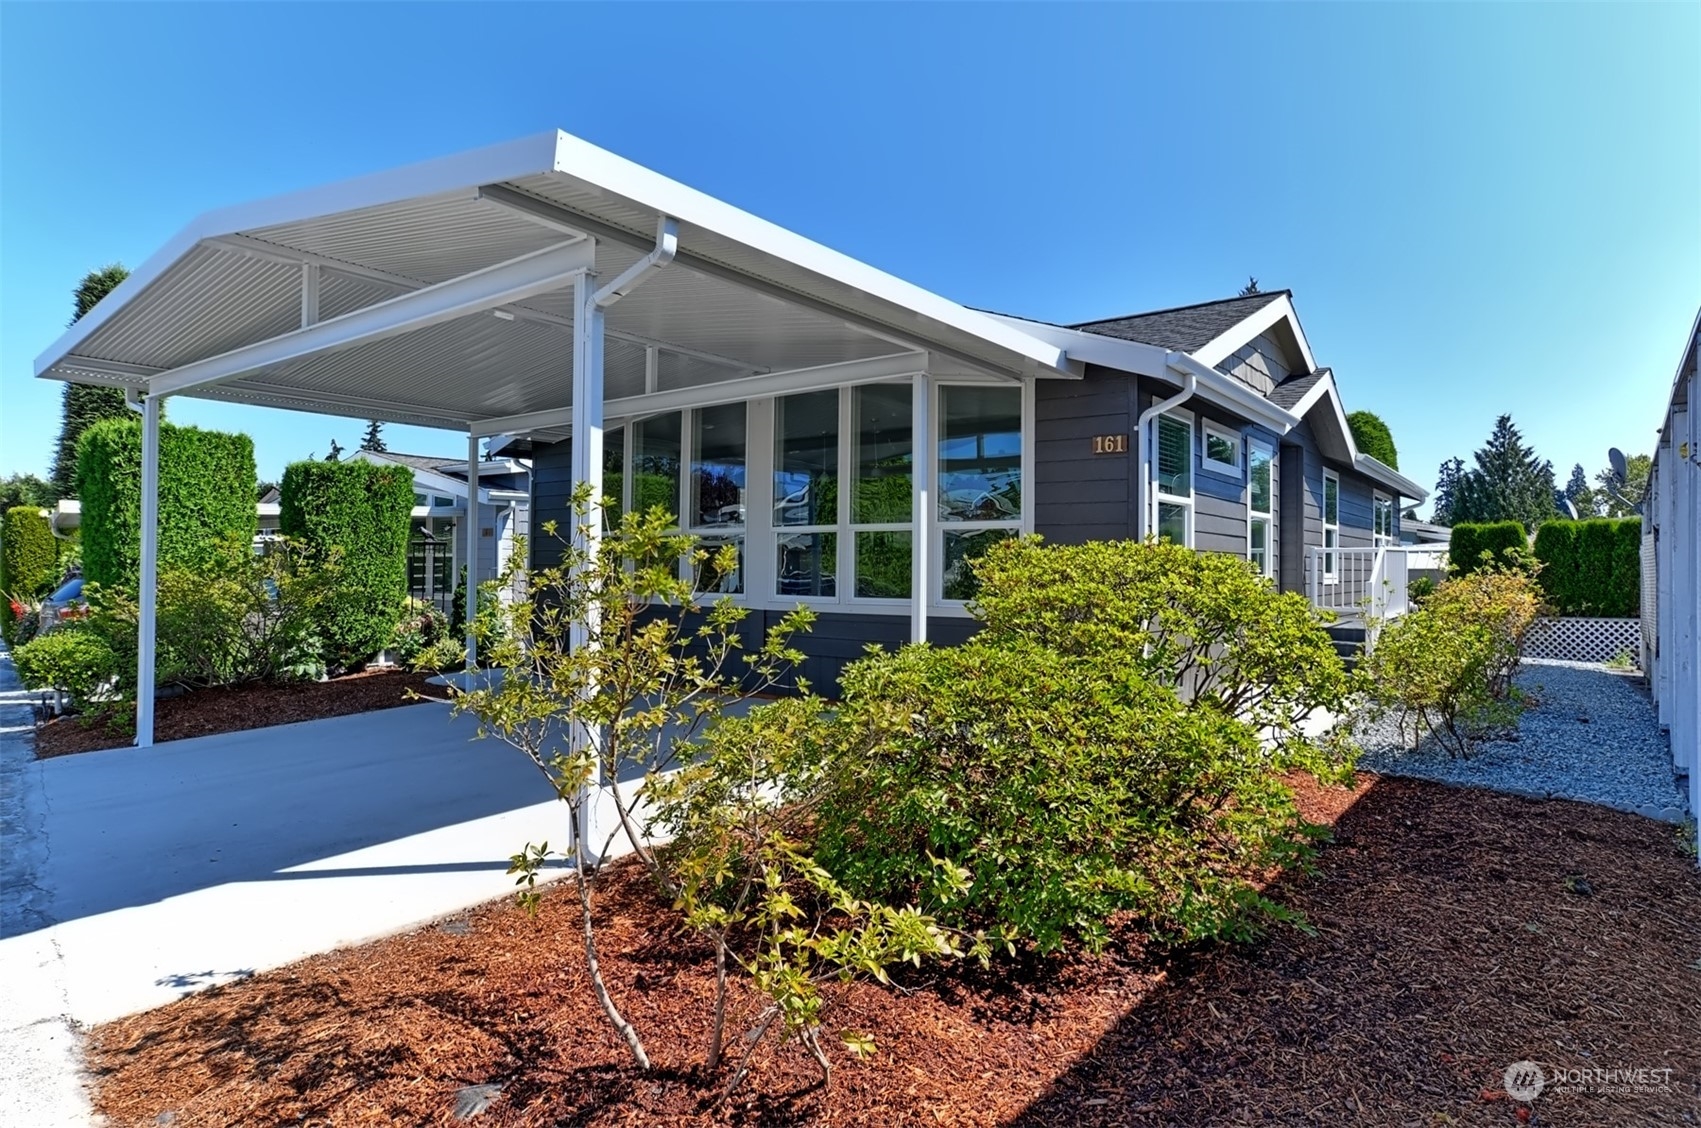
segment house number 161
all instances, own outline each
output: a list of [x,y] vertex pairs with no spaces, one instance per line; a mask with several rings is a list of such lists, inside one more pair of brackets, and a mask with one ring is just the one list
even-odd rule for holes
[[1114,454],[1126,454],[1128,449],[1128,436],[1124,434],[1092,436],[1092,450],[1095,455]]

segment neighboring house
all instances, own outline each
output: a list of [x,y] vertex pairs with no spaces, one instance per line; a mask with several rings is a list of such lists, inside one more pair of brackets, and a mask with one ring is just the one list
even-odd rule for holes
[[[68,537],[80,528],[80,501],[76,499],[60,499],[49,514],[50,523],[55,534],[61,537]],[[279,519],[279,508],[276,490],[272,489],[256,504],[257,520],[257,538],[263,539],[277,534]]]
[[[413,474],[415,493],[409,559],[410,595],[433,603],[447,614],[466,554],[466,530],[468,463],[463,459],[362,449],[348,456],[352,460],[407,467]],[[529,465],[511,458],[493,457],[478,462],[477,571],[483,580],[498,575],[513,554],[517,539],[530,535],[531,486]]]
[[1399,525],[1400,533],[1400,542],[1405,545],[1430,545],[1449,546],[1451,537],[1451,527],[1406,519],[1402,519]]
[[1701,411],[1701,379],[1698,375],[1698,360],[1701,356],[1701,316],[1700,312],[1690,329],[1661,425],[1643,504],[1643,661],[1662,724],[1667,727],[1675,771],[1687,777],[1687,795],[1691,813],[1701,813]]

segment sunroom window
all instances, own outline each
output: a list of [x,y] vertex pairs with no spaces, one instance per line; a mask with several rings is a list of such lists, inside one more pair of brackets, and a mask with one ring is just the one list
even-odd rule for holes
[[1156,421],[1156,448],[1153,469],[1156,492],[1156,517],[1154,529],[1159,539],[1191,547],[1193,494],[1192,467],[1192,424],[1188,418],[1165,414]]
[[774,405],[773,523],[776,540],[776,594],[782,596],[829,597],[836,596],[840,393],[834,389],[777,398]]
[[[712,556],[697,577],[699,590],[723,594],[742,594],[746,469],[746,405],[741,402],[698,409],[691,413],[693,421],[691,449],[690,499],[688,514],[691,531],[699,536],[701,548]],[[713,558],[726,545],[734,546],[740,561],[731,571],[717,571]]]
[[911,595],[914,450],[910,385],[873,384],[852,388],[855,447],[853,454],[852,510],[851,518],[854,555],[855,597],[867,599],[906,599]]
[[946,385],[941,389],[937,456],[938,474],[938,518],[943,528],[942,580],[941,597],[946,600],[972,599],[977,587],[971,564],[995,544],[1020,532],[1023,506],[1022,459],[1022,396],[1019,388]]
[[681,414],[670,413],[643,420],[633,425],[632,486],[629,496],[632,507],[641,513],[659,505],[676,518],[681,511],[679,495],[681,461]]

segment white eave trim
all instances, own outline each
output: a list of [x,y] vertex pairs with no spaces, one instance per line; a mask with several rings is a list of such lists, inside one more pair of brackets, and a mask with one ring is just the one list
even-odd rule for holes
[[1284,319],[1288,321],[1303,360],[1303,371],[1315,371],[1317,367],[1289,295],[1282,294],[1201,348],[1194,350],[1192,355],[1202,363],[1214,367]]

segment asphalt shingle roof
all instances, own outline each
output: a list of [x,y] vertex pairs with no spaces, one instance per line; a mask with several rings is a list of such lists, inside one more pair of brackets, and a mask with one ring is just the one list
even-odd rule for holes
[[1292,376],[1278,384],[1268,393],[1267,398],[1273,403],[1285,409],[1292,408],[1318,383],[1330,374],[1331,370],[1325,367],[1309,374]]
[[1076,324],[1068,328],[1133,341],[1168,349],[1190,352],[1201,348],[1273,301],[1291,294],[1286,289]]
[[389,460],[406,465],[414,469],[435,472],[440,472],[459,470],[459,476],[465,478],[465,459],[459,460],[437,456],[429,456],[387,451],[374,452]]

